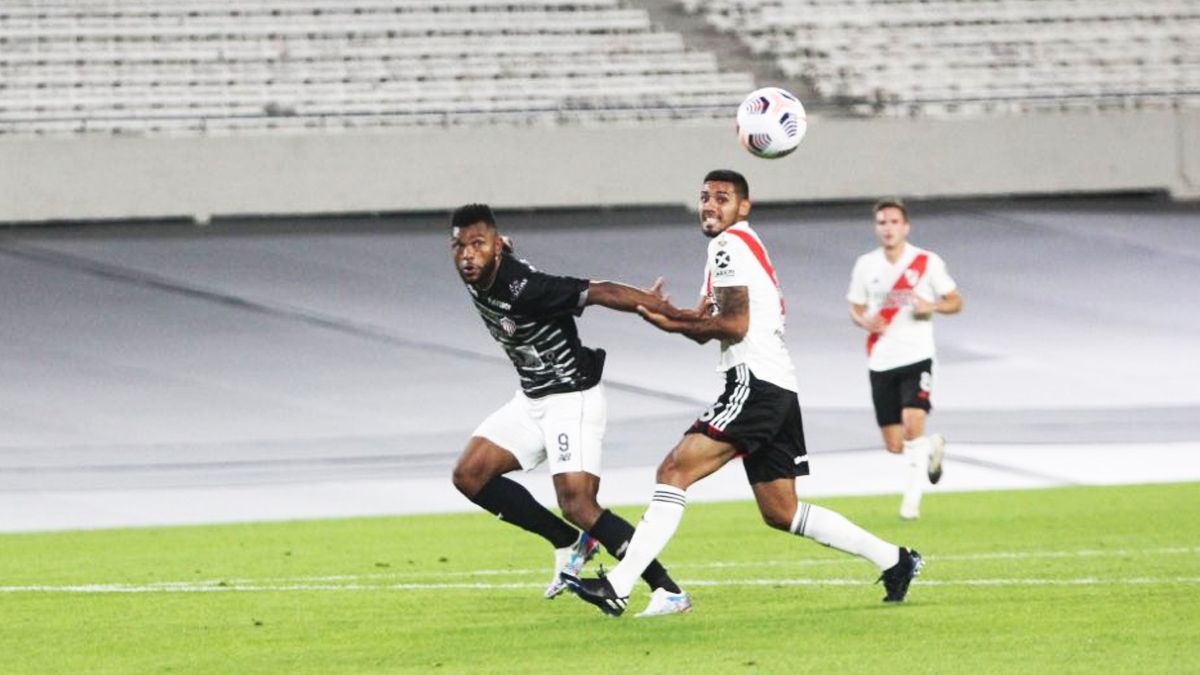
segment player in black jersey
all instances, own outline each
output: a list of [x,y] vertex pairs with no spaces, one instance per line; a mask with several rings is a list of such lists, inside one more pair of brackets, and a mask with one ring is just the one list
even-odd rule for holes
[[[454,211],[451,218],[451,250],[455,266],[492,337],[501,345],[517,370],[521,388],[509,402],[487,418],[471,436],[453,471],[453,483],[467,498],[502,519],[544,537],[555,549],[555,573],[544,595],[551,599],[566,589],[559,572],[576,575],[601,544],[616,558],[622,558],[634,531],[633,525],[597,504],[602,440],[606,422],[606,399],[601,381],[605,351],[582,346],[574,320],[590,304],[632,313],[640,306],[662,308],[661,279],[648,291],[618,283],[544,274],[514,255],[510,242],[499,234],[492,210],[485,204],[467,204]],[[654,591],[644,616],[687,611],[691,601],[656,560],[641,575]],[[518,469],[530,470],[548,460],[558,501],[565,518],[582,532],[541,505],[522,485],[502,475]]]

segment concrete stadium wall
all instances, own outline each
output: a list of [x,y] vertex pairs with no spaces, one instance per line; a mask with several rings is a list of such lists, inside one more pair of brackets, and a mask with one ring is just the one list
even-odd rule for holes
[[702,174],[712,167],[736,168],[749,176],[755,201],[790,202],[873,198],[883,194],[923,197],[1143,190],[1164,190],[1183,199],[1200,198],[1200,110],[1047,114],[962,120],[813,118],[801,148],[789,158],[771,161],[752,158],[737,145],[731,123],[664,127],[512,127],[396,130],[322,135],[264,135],[229,137],[182,137],[0,138],[0,222],[74,221],[209,215],[270,215],[445,210],[467,201],[485,201],[500,207],[571,207],[691,204]]

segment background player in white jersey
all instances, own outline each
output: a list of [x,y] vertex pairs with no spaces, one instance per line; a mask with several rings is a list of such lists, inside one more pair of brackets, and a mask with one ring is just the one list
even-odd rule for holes
[[795,478],[809,473],[794,369],[784,341],[784,300],[764,245],[746,220],[750,212],[749,187],[742,174],[719,169],[705,176],[699,199],[700,229],[710,240],[701,299],[695,309],[639,307],[640,314],[663,331],[679,333],[701,344],[715,338],[720,341],[719,371],[725,372],[726,388],[722,396],[699,417],[660,464],[654,494],[623,559],[607,576],[589,580],[562,574],[571,590],[609,615],[622,614],[635,581],[645,565],[662,551],[678,527],[686,502],[686,488],[740,455],[763,520],[770,526],[870,560],[880,569],[886,589],[885,601],[901,602],[922,563],[919,553],[883,541],[833,511],[797,500]]
[[942,476],[945,442],[943,435],[925,433],[926,418],[931,406],[935,352],[932,322],[933,313],[952,314],[961,310],[962,299],[940,256],[907,242],[911,226],[904,203],[896,199],[879,201],[874,207],[875,233],[881,247],[859,257],[854,266],[847,296],[852,321],[868,333],[869,374],[876,417],[887,451],[904,456],[905,475],[900,517],[913,520],[920,516],[920,504],[926,480],[936,485]]
[[[453,470],[453,484],[470,500],[504,520],[546,538],[555,549],[555,567],[544,597],[553,598],[565,588],[558,574],[564,570],[577,574],[601,543],[614,557],[621,558],[633,534],[633,525],[597,504],[601,462],[601,446],[606,424],[606,399],[601,381],[605,352],[582,345],[573,319],[590,304],[633,313],[638,305],[661,306],[661,278],[649,292],[609,281],[592,281],[542,273],[512,254],[511,243],[498,233],[495,218],[487,204],[468,204],[456,210],[451,217],[451,249],[455,266],[492,337],[503,347],[517,371],[521,386],[512,399],[477,427]],[[518,469],[531,470],[548,459],[559,504],[565,517],[585,532],[581,533],[537,502],[523,486],[502,475]],[[642,574],[653,591],[646,616],[687,610],[691,602],[656,560]]]

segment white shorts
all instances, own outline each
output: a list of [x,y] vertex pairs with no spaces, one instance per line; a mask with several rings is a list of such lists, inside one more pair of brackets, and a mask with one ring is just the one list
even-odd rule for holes
[[551,474],[584,472],[600,477],[602,445],[607,420],[606,399],[603,383],[584,391],[553,394],[540,398],[528,398],[520,389],[510,401],[485,419],[471,435],[485,438],[512,453],[526,472],[548,460]]

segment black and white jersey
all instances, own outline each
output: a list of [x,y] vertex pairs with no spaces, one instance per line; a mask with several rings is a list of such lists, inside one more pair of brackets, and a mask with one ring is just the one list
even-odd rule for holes
[[481,291],[468,284],[474,303],[491,335],[504,349],[517,370],[522,390],[528,397],[537,398],[551,394],[586,390],[598,384],[601,378],[604,358],[604,350],[584,348],[578,336],[574,318],[582,313],[590,281],[576,278],[550,275],[537,271],[525,261],[505,252],[502,256],[496,278],[489,289]]

